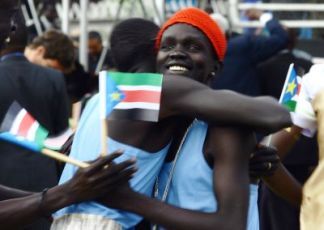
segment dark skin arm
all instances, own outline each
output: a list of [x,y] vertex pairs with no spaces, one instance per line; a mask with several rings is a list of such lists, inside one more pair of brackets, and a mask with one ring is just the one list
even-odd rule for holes
[[[262,178],[266,185],[275,193],[279,196],[286,200],[293,205],[299,207],[301,203],[302,197],[302,186],[289,172],[281,162],[273,175],[269,176],[265,176]],[[297,141],[299,136],[302,129],[296,126],[292,126],[290,129],[282,130],[273,135],[271,139],[271,145],[275,147],[281,160],[283,160],[287,154],[291,149]]]
[[160,115],[160,119],[179,115],[196,118],[210,122],[214,124],[229,125],[238,125],[248,127],[254,130],[266,133],[274,132],[291,125],[291,120],[289,112],[284,108],[278,104],[276,100],[270,97],[260,97],[254,98],[242,95],[231,91],[223,90],[213,90],[206,86],[196,81],[182,77],[172,77],[164,76]]
[[0,186],[0,201],[9,199],[16,198],[24,197],[29,195],[33,195],[35,193],[31,192],[25,191],[9,187],[1,185]]
[[[87,168],[79,169],[74,177],[66,183],[49,189],[42,199],[41,193],[33,193],[24,197],[5,200],[0,202],[0,223],[1,229],[14,229],[27,224],[41,217],[49,216],[52,212],[69,205],[103,196],[113,190],[116,184],[123,183],[129,180],[135,171],[133,167],[130,167],[135,163],[132,160],[126,161],[119,164],[112,164],[112,160],[121,155],[119,153],[115,153],[97,160]],[[1,187],[1,193],[5,188],[6,194],[9,190],[7,188]],[[23,195],[23,193],[16,193],[13,195]],[[108,168],[105,167],[109,164]]]
[[115,189],[103,203],[111,207],[118,208],[138,214],[151,221],[169,229],[203,230],[218,229],[246,229],[247,213],[248,209],[249,185],[248,164],[249,154],[252,150],[253,142],[250,135],[242,135],[233,130],[217,128],[212,127],[209,131],[208,139],[205,145],[206,156],[214,169],[213,177],[214,185],[214,192],[217,197],[218,203],[218,211],[211,213],[206,213],[178,208],[161,202],[157,200],[137,193],[133,191],[126,185],[121,189]]

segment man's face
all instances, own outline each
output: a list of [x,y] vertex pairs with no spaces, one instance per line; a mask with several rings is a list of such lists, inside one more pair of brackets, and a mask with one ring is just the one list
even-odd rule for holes
[[31,62],[38,65],[55,69],[59,71],[64,72],[64,67],[55,59],[44,58],[45,52],[45,47],[41,46],[35,47],[29,47],[27,46],[24,53],[27,59]]
[[88,42],[88,51],[91,56],[97,56],[101,54],[102,48],[102,44],[96,39],[89,39]]
[[14,15],[18,10],[18,0],[1,0],[0,3],[0,47],[2,47],[5,40],[10,35],[11,31],[11,27],[12,19]]
[[161,41],[161,43],[157,57],[157,70],[163,74],[174,75],[180,75],[194,79],[200,82],[207,83],[209,75],[214,69],[216,61],[213,54],[214,50],[205,35],[197,29],[187,24],[176,24],[169,27],[163,34]]

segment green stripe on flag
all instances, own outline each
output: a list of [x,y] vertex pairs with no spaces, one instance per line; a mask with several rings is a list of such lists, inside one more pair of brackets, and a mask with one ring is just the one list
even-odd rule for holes
[[149,73],[128,73],[112,72],[108,72],[109,76],[115,81],[117,85],[129,85],[136,86],[141,85],[160,86],[162,85],[162,81],[163,79],[161,74]]
[[285,101],[283,105],[289,110],[289,111],[294,112],[297,104],[297,102],[293,100],[290,100],[286,102]]
[[41,126],[40,125],[36,131],[35,136],[35,143],[37,143],[42,149],[44,145],[44,142],[46,138],[48,135],[48,131],[44,128]]

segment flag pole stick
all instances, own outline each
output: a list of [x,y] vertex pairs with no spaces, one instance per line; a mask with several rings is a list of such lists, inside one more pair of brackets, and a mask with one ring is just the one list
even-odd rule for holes
[[103,71],[102,70],[99,74],[99,85],[100,105],[100,110],[101,130],[101,151],[100,155],[102,156],[106,156],[107,154],[107,147],[108,149],[107,143],[107,139],[108,131],[106,121],[106,107],[107,97],[106,93],[107,91],[106,86],[107,88],[106,81],[106,73]]
[[107,155],[107,149],[108,147],[107,142],[108,128],[106,123],[106,119],[102,119],[101,122],[102,120],[101,131],[101,139],[102,137],[101,144],[101,155],[102,157]]
[[85,168],[89,166],[89,164],[75,159],[69,157],[61,153],[48,149],[45,149],[45,148],[41,150],[41,153],[49,157],[59,161],[71,164],[81,168]]

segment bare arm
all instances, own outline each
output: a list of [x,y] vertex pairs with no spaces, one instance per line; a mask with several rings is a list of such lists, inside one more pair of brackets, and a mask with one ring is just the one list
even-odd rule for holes
[[79,169],[75,176],[71,180],[64,184],[49,189],[45,194],[39,193],[35,193],[21,198],[17,198],[6,200],[0,202],[0,226],[4,229],[15,229],[31,222],[38,218],[47,216],[59,209],[71,204],[100,197],[109,192],[117,184],[129,180],[135,169],[127,168],[135,162],[131,161],[126,161],[117,165],[110,164],[108,168],[105,168],[112,160],[121,154],[112,154],[107,157],[100,159],[87,168],[83,169]]
[[175,115],[179,115],[196,118],[217,124],[224,125],[242,125],[256,130],[262,132],[268,133],[277,131],[291,124],[290,114],[287,110],[278,104],[276,100],[269,97],[260,97],[254,98],[246,96],[227,90],[213,90],[206,86],[196,81],[182,77],[172,77],[164,76],[162,95],[162,101],[160,117],[163,118]]
[[6,186],[0,185],[0,201],[8,199],[23,197],[34,194],[33,192],[30,192],[17,189],[8,187]]
[[[298,207],[301,203],[302,195],[302,186],[289,172],[281,162],[273,175],[269,176],[262,177],[262,179],[269,188],[275,193],[293,205]],[[295,144],[301,132],[301,128],[296,126],[292,126],[292,127],[288,129],[282,130],[274,134],[271,139],[271,146],[274,146],[277,150],[278,155],[282,161]]]
[[302,195],[302,186],[287,170],[284,166],[280,163],[277,170],[276,170],[272,176],[264,177],[262,179],[269,188],[275,193],[293,205],[297,207],[299,207],[301,203]]
[[[168,229],[206,230],[213,229],[246,229],[246,223],[248,207],[249,192],[248,160],[249,156],[248,152],[252,150],[241,146],[251,144],[250,135],[239,135],[232,131],[227,131],[224,129],[216,129],[211,128],[209,136],[210,140],[206,145],[206,152],[213,158],[212,163],[214,170],[213,177],[214,185],[214,192],[218,202],[218,210],[213,213],[206,213],[178,208],[134,192],[125,186],[123,189],[117,189],[113,191],[104,203],[111,207],[117,208],[136,213],[153,222],[163,226]],[[217,146],[217,150],[213,148]]]

